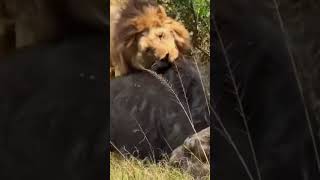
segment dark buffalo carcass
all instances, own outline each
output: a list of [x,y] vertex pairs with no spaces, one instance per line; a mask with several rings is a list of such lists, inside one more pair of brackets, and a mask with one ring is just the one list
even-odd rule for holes
[[111,149],[118,150],[125,154],[132,154],[141,158],[148,157],[158,160],[162,154],[169,154],[173,149],[182,144],[187,137],[204,128],[209,126],[209,110],[204,91],[201,82],[199,74],[192,61],[188,60],[181,60],[174,66],[165,71],[163,75],[157,75],[147,72],[142,72],[112,80],[110,83],[110,133]]
[[108,49],[104,34],[98,35],[87,35],[83,37],[76,37],[48,44],[43,44],[17,51],[14,55],[5,59],[0,65],[0,179],[6,180],[11,179],[75,179],[79,180],[92,179],[106,179],[107,173],[107,139],[108,133],[107,128],[108,124],[106,83],[105,82],[106,56]]
[[[254,0],[241,1],[231,0],[217,0],[215,4],[215,11],[213,21],[213,48],[215,53],[213,55],[211,83],[212,92],[211,96],[215,113],[212,127],[213,147],[214,151],[211,157],[213,161],[213,174],[215,179],[241,179],[245,180],[250,179],[275,180],[282,179],[298,180],[305,179],[319,179],[319,175],[316,161],[317,157],[315,150],[319,143],[315,147],[312,142],[312,135],[313,119],[308,107],[303,105],[308,103],[304,92],[299,89],[301,75],[295,71],[294,64],[298,64],[295,55],[302,55],[296,50],[306,45],[293,34],[286,34],[289,30],[285,28],[289,19],[280,17],[277,10],[277,5],[281,6],[280,12],[284,8],[295,8],[300,6],[298,2],[286,3],[282,1],[278,4],[274,1]],[[285,26],[281,26],[281,20],[284,21]]]

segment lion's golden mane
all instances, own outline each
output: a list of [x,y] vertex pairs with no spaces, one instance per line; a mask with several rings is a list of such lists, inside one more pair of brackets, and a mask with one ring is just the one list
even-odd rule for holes
[[114,74],[110,76],[121,76],[144,68],[148,68],[157,60],[168,60],[170,63],[176,60],[191,48],[190,35],[184,25],[166,15],[165,9],[154,1],[138,0],[120,1],[122,0],[112,0],[110,5],[110,55],[111,61],[110,72]]

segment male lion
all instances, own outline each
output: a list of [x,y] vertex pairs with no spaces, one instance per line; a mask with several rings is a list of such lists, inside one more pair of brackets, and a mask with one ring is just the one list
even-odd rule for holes
[[138,0],[121,1],[119,0],[112,0],[110,4],[110,48],[111,64],[110,72],[111,77],[125,75],[132,72],[146,68],[150,68],[155,61],[159,60],[164,61],[173,62],[183,55],[185,52],[191,48],[190,36],[188,31],[182,24],[167,16],[165,9],[154,1]]

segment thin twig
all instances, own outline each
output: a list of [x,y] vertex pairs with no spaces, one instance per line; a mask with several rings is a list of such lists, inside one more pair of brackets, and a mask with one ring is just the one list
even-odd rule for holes
[[209,102],[206,91],[203,80],[200,70],[198,64],[194,58],[193,58],[198,72],[200,79],[203,91],[205,98],[206,103],[209,116],[210,118],[210,111]]
[[298,72],[296,63],[294,59],[293,55],[289,41],[288,34],[285,27],[280,13],[278,4],[277,0],[273,0],[275,7],[281,30],[285,37],[285,41],[292,66],[297,84],[302,102],[304,109],[305,114],[309,130],[313,145],[317,164],[318,172],[320,172],[320,161],[318,149],[314,135],[314,131],[312,127],[310,115],[308,111],[304,94],[304,91],[302,87],[302,83],[299,77],[299,73]]
[[145,138],[147,142],[150,149],[151,150],[154,162],[156,162],[155,153],[153,148],[151,144],[146,135],[146,133],[145,133],[137,119],[132,115],[131,115],[136,122],[139,127],[139,128],[142,133],[144,137],[143,141]]
[[249,177],[250,180],[254,180],[254,179],[249,169],[247,164],[242,155],[238,149],[230,134],[225,127],[221,119],[215,110],[210,106],[210,110],[211,109],[216,120],[217,120],[219,124],[222,128],[222,129],[230,144],[233,148],[235,151],[235,152],[239,158],[240,161],[244,168],[246,172]]
[[[187,117],[188,120],[194,132],[195,132],[195,136],[196,136],[199,142],[201,142],[197,132],[194,126],[193,122],[192,117],[189,116],[187,111],[185,107],[183,105],[179,97],[171,85],[167,80],[160,76],[156,73],[153,71],[146,69],[144,69],[145,71],[149,73],[161,82],[169,91],[170,92],[174,95],[178,103],[184,112]],[[209,163],[209,160],[205,153],[204,149],[201,143],[200,144],[201,148],[203,152],[207,162]]]
[[218,38],[219,43],[221,47],[227,66],[228,71],[234,88],[237,101],[239,106],[240,114],[243,120],[244,125],[247,132],[247,136],[249,143],[250,148],[252,152],[253,156],[254,163],[257,171],[258,179],[261,180],[261,175],[257,159],[256,154],[253,143],[249,128],[247,121],[247,118],[245,114],[244,110],[240,97],[240,95],[236,81],[236,80],[233,74],[229,58],[223,44],[221,36],[219,32],[218,28],[215,23],[214,23],[216,31]]
[[210,57],[210,52],[209,52],[206,50],[200,47],[200,46],[196,44],[192,45],[197,49],[201,51],[202,53],[208,57]]
[[183,84],[181,75],[177,65],[175,64],[177,63],[174,63],[176,71],[177,71],[179,79],[183,92],[185,100],[185,104],[186,103],[190,118],[191,116],[192,118],[192,115],[191,110],[189,105],[188,100],[184,86],[184,84]]

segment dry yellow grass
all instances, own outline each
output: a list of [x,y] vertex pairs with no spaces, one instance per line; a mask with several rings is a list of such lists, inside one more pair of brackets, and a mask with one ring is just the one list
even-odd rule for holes
[[113,180],[193,180],[194,178],[189,174],[178,169],[174,168],[170,166],[165,162],[159,163],[154,163],[146,160],[144,161],[138,160],[134,158],[125,159],[114,154],[110,152],[110,179]]

